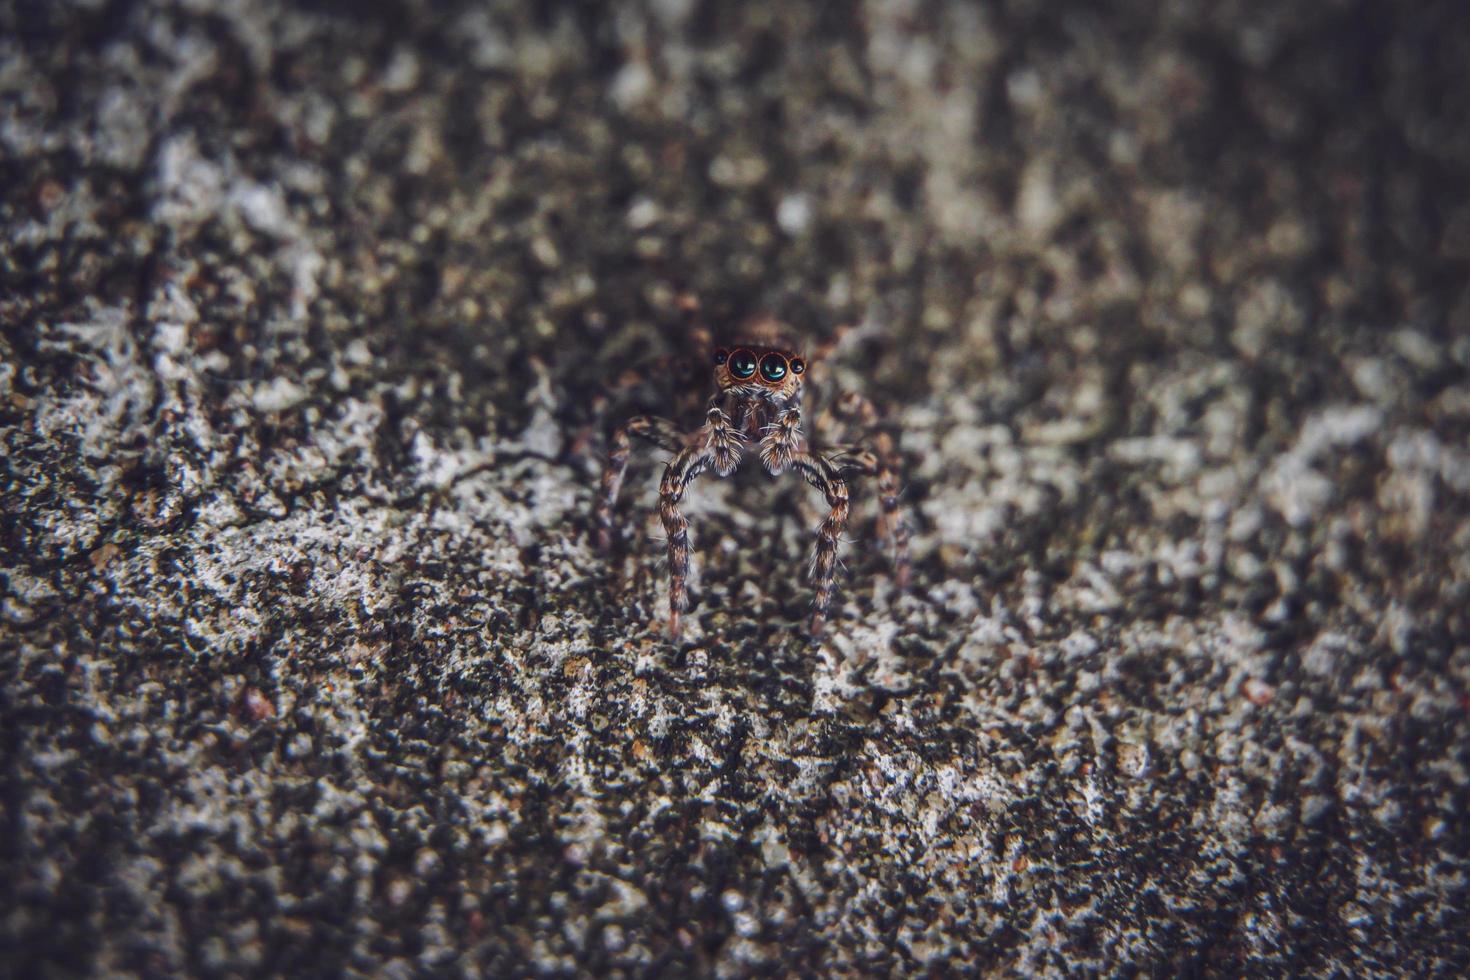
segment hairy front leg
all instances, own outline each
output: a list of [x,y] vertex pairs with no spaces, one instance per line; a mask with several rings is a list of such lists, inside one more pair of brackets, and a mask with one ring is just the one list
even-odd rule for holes
[[784,472],[792,463],[795,456],[804,450],[801,432],[801,414],[798,408],[792,407],[787,409],[771,423],[764,427],[761,441],[760,458],[767,471],[774,475]]
[[910,529],[907,519],[899,509],[899,497],[900,489],[897,470],[893,466],[882,462],[881,454],[877,476],[880,510],[878,526],[878,537],[889,549],[895,584],[900,590],[908,588],[911,572],[911,564],[909,548]]
[[669,628],[671,637],[678,638],[681,616],[688,606],[687,580],[690,556],[689,541],[689,523],[680,510],[680,506],[689,485],[711,466],[721,476],[728,475],[739,465],[741,435],[731,424],[727,415],[719,407],[711,407],[708,414],[705,437],[700,445],[682,449],[668,465],[660,486],[660,518],[667,536],[670,589],[670,613]]
[[849,514],[849,496],[846,484],[831,461],[819,455],[803,452],[794,455],[791,464],[811,485],[823,493],[829,508],[829,513],[820,526],[811,566],[811,576],[815,590],[812,616],[809,631],[813,639],[819,638],[824,630],[828,608],[835,588],[834,582],[841,536],[845,529]]
[[826,427],[836,420],[855,426],[861,434],[860,439],[872,448],[849,447],[839,456],[844,468],[872,476],[876,479],[879,508],[877,536],[888,551],[896,583],[900,589],[907,588],[911,573],[909,549],[910,527],[900,508],[901,480],[901,460],[892,436],[881,428],[882,419],[870,400],[858,393],[850,392],[843,395],[819,420]]
[[631,450],[631,438],[635,436],[644,439],[669,452],[678,453],[683,447],[684,441],[673,421],[661,417],[642,415],[628,420],[614,431],[602,474],[601,489],[596,514],[598,545],[604,552],[611,547],[613,532],[612,515],[624,478]]

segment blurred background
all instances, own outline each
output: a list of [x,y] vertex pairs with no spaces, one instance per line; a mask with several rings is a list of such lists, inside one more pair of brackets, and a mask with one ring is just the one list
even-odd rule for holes
[[[1470,19],[1458,2],[744,3],[13,2],[0,4],[0,558],[4,752],[0,936],[20,973],[402,972],[919,972],[1464,973],[1470,723]],[[602,382],[688,343],[687,296],[717,333],[768,312],[813,346],[854,325],[821,371],[885,409],[907,463],[904,501],[916,529],[914,588],[898,593],[871,543],[871,495],[861,496],[829,640],[810,650],[799,635],[814,509],[759,479],[701,483],[690,494],[704,578],[683,644],[658,634],[667,606],[649,463],[636,466],[618,512],[630,544],[606,559],[587,542],[598,461],[574,452]]]

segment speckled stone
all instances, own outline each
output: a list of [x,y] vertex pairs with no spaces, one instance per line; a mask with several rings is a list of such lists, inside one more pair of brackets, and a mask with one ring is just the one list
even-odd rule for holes
[[[47,975],[572,975],[1466,975],[1470,967],[1470,143],[1470,31],[1459,3],[1125,3],[591,4],[60,0],[0,5],[0,974]],[[872,488],[861,488],[828,636],[804,643],[805,564],[819,510],[803,486],[750,473],[697,483],[689,496],[701,580],[682,642],[670,643],[653,458],[639,454],[618,513],[626,544],[601,556],[589,536],[599,445],[598,384],[682,343],[687,295],[717,328],[772,311],[813,344],[857,324],[817,373],[886,407],[908,465],[904,499],[915,523],[913,586],[898,592],[872,540]]]

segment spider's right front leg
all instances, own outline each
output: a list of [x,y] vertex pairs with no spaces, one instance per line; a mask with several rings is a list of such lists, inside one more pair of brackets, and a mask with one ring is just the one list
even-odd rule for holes
[[667,534],[670,583],[670,636],[678,637],[681,615],[688,605],[687,582],[690,555],[688,535],[689,523],[678,508],[689,485],[712,465],[720,476],[727,476],[739,465],[741,433],[731,426],[729,417],[718,407],[712,407],[707,414],[706,434],[701,444],[683,449],[668,463],[660,488],[660,518]]
[[684,441],[673,422],[664,418],[642,415],[628,420],[614,431],[602,476],[601,489],[596,514],[598,547],[606,552],[612,545],[612,514],[625,474],[631,449],[630,436],[638,436],[672,453],[677,453],[684,447]]

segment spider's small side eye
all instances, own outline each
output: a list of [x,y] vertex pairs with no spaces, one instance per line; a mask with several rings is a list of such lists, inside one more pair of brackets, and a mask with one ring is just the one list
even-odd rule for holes
[[713,360],[715,365],[721,365],[725,364],[729,356],[729,351],[723,348],[719,348],[714,351]]
[[739,380],[747,380],[755,374],[757,366],[756,359],[750,351],[741,349],[732,353],[728,360],[728,371],[735,378]]
[[803,374],[806,366],[804,360],[800,358],[793,358],[790,362],[790,367],[792,372],[797,375]]
[[760,372],[763,379],[773,384],[781,381],[786,377],[788,369],[786,358],[776,353],[768,353],[760,360]]

